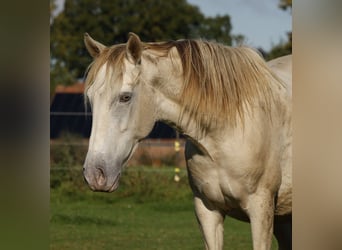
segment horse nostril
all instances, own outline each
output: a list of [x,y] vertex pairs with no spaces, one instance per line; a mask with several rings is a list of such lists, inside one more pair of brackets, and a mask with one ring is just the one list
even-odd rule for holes
[[98,167],[96,168],[97,172],[96,170],[96,174],[95,178],[97,183],[99,187],[104,186],[106,183],[106,177],[104,171],[101,167]]

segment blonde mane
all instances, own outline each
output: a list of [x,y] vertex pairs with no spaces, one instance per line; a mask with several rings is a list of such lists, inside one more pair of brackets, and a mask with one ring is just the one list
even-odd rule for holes
[[176,47],[182,64],[184,82],[181,94],[179,100],[183,109],[181,116],[186,112],[197,121],[197,123],[201,129],[206,129],[223,121],[236,126],[239,117],[243,124],[245,109],[255,104],[261,105],[267,114],[270,114],[271,106],[274,100],[272,85],[282,83],[270,70],[260,55],[252,49],[247,47],[240,47],[234,48],[211,42],[199,40],[181,40],[179,41],[169,42],[157,44],[149,44],[147,48],[161,52],[168,53],[172,47]]
[[[278,78],[273,74],[259,54],[252,49],[247,47],[240,47],[234,48],[215,43],[199,40],[181,40],[159,43],[143,43],[144,50],[155,52],[161,56],[169,56],[172,47],[177,49],[182,65],[184,81],[179,101],[182,107],[181,117],[186,113],[195,120],[200,128],[206,129],[223,121],[236,126],[238,119],[244,122],[244,114],[251,105],[261,105],[266,113],[270,113],[272,103],[274,102],[274,98],[272,88],[272,83],[283,85]],[[120,44],[108,48],[94,61],[89,70],[86,82],[86,90],[91,85],[99,69],[105,62],[109,62],[113,69],[122,74],[123,60],[126,51],[125,44]]]

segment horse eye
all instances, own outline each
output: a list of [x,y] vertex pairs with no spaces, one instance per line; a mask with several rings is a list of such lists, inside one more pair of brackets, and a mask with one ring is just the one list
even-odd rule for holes
[[119,99],[120,102],[125,103],[130,101],[132,97],[132,94],[129,92],[124,92],[120,94]]

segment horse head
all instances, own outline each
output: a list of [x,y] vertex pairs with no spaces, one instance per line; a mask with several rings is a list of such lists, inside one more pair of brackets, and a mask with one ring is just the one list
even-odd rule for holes
[[155,107],[156,104],[153,97],[153,91],[148,91],[148,85],[142,84],[152,73],[152,71],[145,70],[143,75],[144,64],[141,59],[142,51],[143,50],[142,43],[137,35],[131,33],[127,43],[108,47],[94,40],[87,34],[85,34],[85,44],[88,51],[94,60],[87,74],[85,94],[92,108],[92,127],[88,151],[83,170],[85,179],[92,190],[111,192],[117,188],[122,169],[133,153],[139,141],[146,137],[152,129],[156,120]]

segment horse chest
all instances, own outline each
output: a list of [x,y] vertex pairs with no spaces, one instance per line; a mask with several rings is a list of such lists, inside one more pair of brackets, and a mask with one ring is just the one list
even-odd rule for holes
[[195,194],[199,195],[208,204],[211,206],[217,207],[227,212],[231,212],[236,210],[241,211],[239,201],[243,198],[244,194],[243,187],[238,181],[234,180],[232,176],[229,175],[229,173],[206,158],[206,157],[197,155],[187,160],[189,175],[190,184]]

